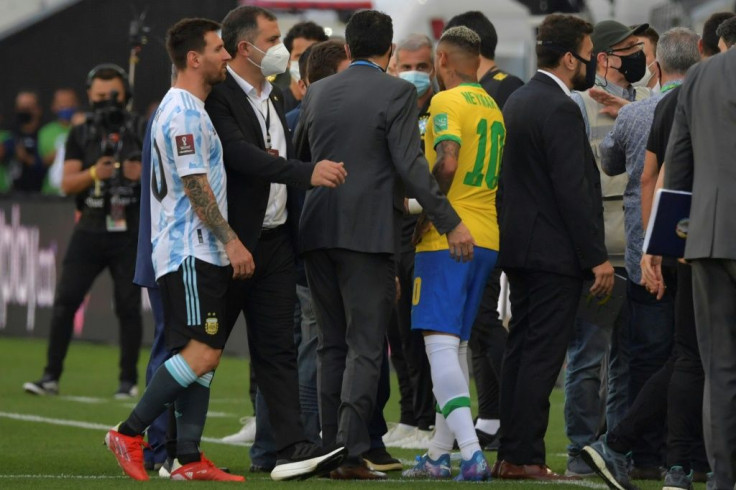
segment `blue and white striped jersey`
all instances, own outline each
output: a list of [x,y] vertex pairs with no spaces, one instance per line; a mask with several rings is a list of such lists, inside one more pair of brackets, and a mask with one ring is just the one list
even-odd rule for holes
[[202,101],[186,90],[171,88],[161,102],[156,112],[151,133],[151,238],[153,253],[153,262],[156,278],[177,270],[187,256],[191,256],[215,265],[224,266],[229,264],[223,245],[201,221],[191,206],[183,187],[182,177],[198,174],[206,174],[221,213],[227,220],[226,177],[223,160],[222,146]]

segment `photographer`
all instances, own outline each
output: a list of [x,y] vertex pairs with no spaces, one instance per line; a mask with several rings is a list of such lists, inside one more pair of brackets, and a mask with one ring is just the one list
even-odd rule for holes
[[66,252],[54,302],[46,364],[42,379],[24,384],[25,392],[41,395],[58,394],[58,385],[64,359],[72,336],[74,316],[96,278],[105,268],[109,268],[114,284],[115,311],[120,323],[120,384],[115,398],[137,396],[137,364],[142,334],[141,295],[139,287],[133,284],[138,229],[142,140],[139,119],[123,108],[131,96],[125,71],[116,65],[105,64],[94,67],[87,77],[87,91],[92,110],[85,123],[73,128],[67,141],[62,182],[63,192],[75,195],[79,217]]

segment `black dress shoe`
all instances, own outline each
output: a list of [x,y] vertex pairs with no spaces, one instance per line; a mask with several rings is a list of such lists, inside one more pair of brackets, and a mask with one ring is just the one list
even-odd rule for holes
[[382,472],[370,469],[368,467],[365,463],[361,464],[343,464],[330,473],[330,478],[338,480],[383,480],[387,479],[387,475]]
[[479,429],[476,429],[476,433],[481,447],[484,451],[498,451],[500,444],[500,430],[494,434],[490,434]]

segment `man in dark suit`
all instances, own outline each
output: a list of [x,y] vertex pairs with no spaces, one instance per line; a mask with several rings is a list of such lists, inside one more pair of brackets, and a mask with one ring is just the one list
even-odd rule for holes
[[565,479],[546,467],[544,439],[549,415],[549,397],[563,362],[585,276],[596,276],[590,294],[603,297],[612,291],[614,270],[608,261],[604,241],[600,180],[579,108],[569,97],[571,89],[583,90],[592,85],[594,73],[590,24],[572,16],[549,15],[540,26],[537,43],[538,71],[529,83],[511,94],[503,110],[507,133],[499,195],[500,265],[509,277],[512,318],[504,357],[501,385],[501,425],[503,429],[497,462],[492,471],[496,477],[512,479]]
[[249,281],[232,281],[229,288],[228,321],[233,325],[242,311],[245,315],[251,359],[257,383],[267,406],[277,453],[272,479],[301,477],[331,469],[342,458],[338,449],[324,451],[307,441],[300,416],[296,347],[294,343],[294,307],[296,299],[295,245],[300,203],[294,197],[295,187],[306,189],[311,185],[337,186],[343,182],[346,174],[341,164],[325,161],[314,164],[288,158],[293,152],[284,116],[281,95],[265,78],[286,69],[288,55],[280,40],[280,32],[275,16],[264,9],[246,6],[233,9],[223,21],[222,34],[225,47],[232,56],[226,80],[207,99],[206,108],[222,142],[227,176],[228,208],[229,221],[233,229],[253,255],[257,271]]
[[385,335],[395,297],[395,268],[393,258],[399,242],[404,195],[416,197],[440,233],[447,234],[450,254],[459,260],[472,258],[473,238],[438,187],[420,150],[420,139],[417,124],[416,89],[411,83],[384,74],[390,58],[393,31],[391,18],[379,12],[367,10],[354,14],[346,27],[347,48],[353,61],[350,68],[311,85],[303,102],[300,126],[297,130],[297,140],[304,131],[313,157],[343,161],[350,177],[339,189],[316,188],[308,191],[300,225],[300,240],[320,330],[318,353],[322,428],[325,444],[340,441],[348,447],[348,461],[332,475],[337,478],[377,478],[364,465],[361,456],[370,446],[367,424],[374,408]]
[[697,335],[705,377],[703,418],[705,443],[709,461],[714,474],[714,489],[732,489],[736,481],[736,413],[733,408],[736,397],[736,257],[736,212],[736,175],[734,171],[736,116],[733,109],[736,99],[732,85],[726,82],[736,73],[736,49],[731,49],[695,66],[689,73],[681,89],[666,155],[665,188],[693,192],[685,257],[692,265],[694,301]]

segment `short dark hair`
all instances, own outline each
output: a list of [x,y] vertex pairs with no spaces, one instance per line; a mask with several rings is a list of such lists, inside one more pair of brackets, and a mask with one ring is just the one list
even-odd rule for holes
[[719,37],[716,32],[717,29],[724,21],[736,16],[736,14],[729,12],[719,12],[711,15],[705,23],[703,27],[702,41],[703,51],[706,56],[712,56],[720,52],[718,45]]
[[469,11],[455,16],[449,20],[444,29],[445,31],[450,28],[458,26],[464,26],[469,28],[475,32],[480,38],[480,54],[484,57],[490,59],[494,59],[498,39],[496,31],[490,20],[481,11]]
[[212,20],[203,18],[186,18],[179,21],[175,24],[167,31],[166,42],[166,46],[169,57],[172,63],[180,70],[185,69],[187,62],[187,53],[190,51],[202,52],[206,46],[205,35],[210,32],[220,30],[220,24]]
[[240,6],[230,11],[223,20],[222,25],[222,37],[225,48],[233,58],[237,51],[237,46],[240,41],[245,40],[251,43],[254,39],[258,29],[258,17],[262,16],[271,21],[277,21],[276,16],[268,10],[260,7],[252,6]]
[[358,59],[384,55],[390,49],[393,36],[392,18],[382,12],[374,10],[364,10],[354,13],[351,17],[346,26],[345,33],[346,42],[350,49],[351,55],[353,59]]
[[[339,41],[330,40],[312,45],[309,49],[309,53],[307,65],[307,79],[310,84],[327,77],[336,73],[338,66],[348,58],[343,45]],[[300,59],[300,70],[301,68],[301,57]]]
[[729,48],[736,43],[736,16],[726,20],[721,23],[716,30],[716,33],[718,37],[723,39],[727,47]]
[[306,80],[308,75],[307,70],[308,61],[312,48],[315,44],[308,46],[305,50],[300,56],[298,60],[299,73],[302,80]]
[[645,30],[636,36],[641,37],[648,39],[654,48],[654,55],[656,56],[657,45],[659,41],[660,37],[658,33],[654,28],[650,26]]
[[480,49],[481,41],[479,35],[469,28],[465,26],[456,26],[444,31],[439,41],[440,44],[450,44],[458,48],[465,53],[471,56],[477,57],[480,53]]
[[324,33],[324,28],[311,21],[296,23],[288,32],[284,38],[283,42],[288,51],[292,52],[293,42],[296,38],[301,38],[318,42],[326,41],[329,37]]
[[565,53],[569,52],[578,54],[583,40],[586,35],[590,35],[593,31],[593,25],[577,17],[571,15],[553,14],[546,17],[538,29],[536,51],[538,68],[556,68],[559,64],[560,60]]

